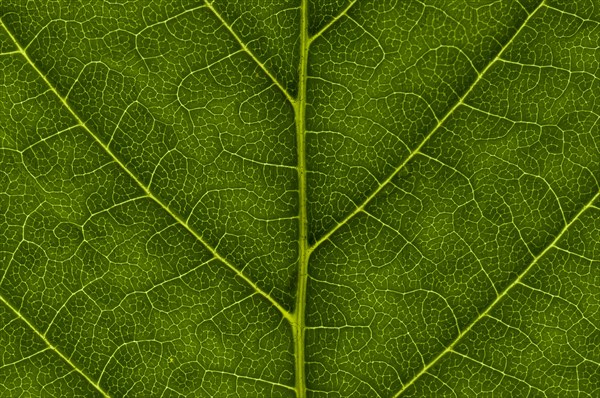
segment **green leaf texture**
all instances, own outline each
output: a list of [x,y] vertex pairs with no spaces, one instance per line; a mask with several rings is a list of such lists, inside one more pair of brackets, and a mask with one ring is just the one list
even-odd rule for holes
[[600,1],[586,0],[0,0],[0,397],[377,397],[600,397]]

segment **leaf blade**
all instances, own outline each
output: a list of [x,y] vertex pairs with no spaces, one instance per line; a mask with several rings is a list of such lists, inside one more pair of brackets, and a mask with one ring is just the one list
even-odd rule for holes
[[0,29],[0,226],[0,288],[1,394],[84,396],[103,393],[113,396],[344,396],[597,395],[599,382],[597,249],[599,188],[597,69],[598,9],[593,0],[411,2],[324,0],[88,3],[65,7],[8,0],[0,6],[0,16],[12,35]]

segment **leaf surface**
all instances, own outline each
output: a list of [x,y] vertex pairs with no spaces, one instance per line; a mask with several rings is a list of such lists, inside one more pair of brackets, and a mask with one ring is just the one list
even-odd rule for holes
[[304,0],[59,2],[4,0],[0,10],[0,396],[123,397],[426,397],[501,396],[592,397],[600,395],[600,8],[598,0],[446,1]]

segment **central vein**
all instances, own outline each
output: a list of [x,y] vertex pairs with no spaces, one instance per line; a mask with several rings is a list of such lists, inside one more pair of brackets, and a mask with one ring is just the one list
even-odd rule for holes
[[296,302],[292,325],[295,345],[295,382],[297,394],[297,398],[306,398],[305,360],[305,314],[307,291],[308,265],[309,255],[308,234],[307,199],[306,139],[306,120],[305,122],[308,51],[309,44],[308,29],[308,0],[302,0],[301,6],[299,75],[297,99],[294,104],[297,146],[297,159],[299,203],[299,258],[297,282]]

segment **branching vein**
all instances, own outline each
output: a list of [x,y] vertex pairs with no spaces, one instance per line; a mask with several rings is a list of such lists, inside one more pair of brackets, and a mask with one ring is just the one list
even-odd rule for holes
[[290,103],[293,104],[297,101],[289,94],[287,90],[278,80],[266,67],[258,58],[246,45],[236,33],[233,29],[225,20],[221,15],[214,7],[211,2],[205,1],[206,5],[219,20],[222,24],[231,34],[243,49],[256,63],[285,96]]
[[454,348],[461,339],[476,325],[484,318],[489,315],[499,302],[516,286],[522,283],[523,279],[529,272],[549,251],[557,246],[557,244],[574,223],[588,210],[593,207],[593,203],[600,197],[600,190],[591,198],[559,233],[555,238],[544,250],[534,257],[530,264],[520,273],[518,277],[501,292],[497,295],[496,299],[489,304],[471,323],[466,326],[446,348],[436,356],[410,380],[404,384],[403,388],[399,392],[394,395],[394,398],[398,398],[412,385],[422,376],[428,372],[438,361],[448,353],[454,351]]
[[110,398],[110,396],[99,384],[95,382],[81,369],[47,339],[44,334],[40,331],[26,318],[15,308],[0,294],[0,301],[12,312],[32,330],[47,346],[47,347],[53,351],[75,371],[85,378],[93,387],[105,397]]
[[464,104],[466,99],[488,71],[501,57],[502,55],[531,19],[544,4],[543,0],[532,13],[530,13],[521,26],[505,44],[496,55],[478,74],[476,78],[465,92],[459,99],[438,122],[435,126],[425,137],[421,142],[384,181],[380,183],[374,191],[357,207],[327,232],[317,241],[310,247],[311,253],[324,242],[328,240],[335,232],[348,223],[351,219],[362,211],[393,179],[421,150],[431,138],[444,124],[460,106]]
[[83,121],[69,104],[66,99],[59,94],[57,90],[31,59],[5,24],[3,22],[2,25],[9,36],[17,47],[19,52],[26,60],[48,86],[61,102],[66,109],[70,112],[77,122],[112,158],[137,184],[143,190],[147,197],[153,200],[209,250],[214,257],[224,264],[281,312],[284,317],[289,320],[292,318],[291,314],[277,301],[253,282],[252,280],[230,262],[222,256],[198,234],[195,230],[191,228],[187,222],[174,212],[159,198],[153,194],[150,190],[115,154]]

